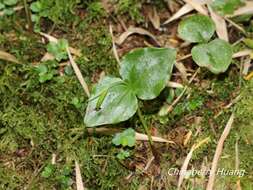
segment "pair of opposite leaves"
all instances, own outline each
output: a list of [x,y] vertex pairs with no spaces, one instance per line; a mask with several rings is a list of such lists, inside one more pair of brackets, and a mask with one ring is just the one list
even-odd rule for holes
[[[174,62],[176,58],[176,50],[169,48],[143,48],[132,51],[123,57],[122,61],[122,65],[120,69],[120,76],[123,78],[110,77],[106,77],[93,88],[88,104],[84,121],[87,127],[91,127],[122,122],[128,119],[134,115],[138,107],[138,102],[137,98],[144,100],[151,100],[158,96],[165,86],[171,75]],[[232,48],[227,42],[217,39],[205,44],[211,38],[215,31],[214,23],[208,17],[201,15],[194,15],[183,20],[178,27],[179,36],[183,39],[190,42],[197,42],[204,43],[194,47],[192,50],[192,55],[193,59],[199,66],[206,67],[214,73],[224,72],[228,67],[232,59]]]

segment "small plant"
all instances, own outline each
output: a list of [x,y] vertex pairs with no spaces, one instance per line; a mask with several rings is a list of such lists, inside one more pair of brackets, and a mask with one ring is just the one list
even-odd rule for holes
[[118,146],[120,145],[124,147],[128,146],[129,147],[133,147],[135,144],[135,132],[132,128],[128,128],[130,129],[127,129],[121,133],[117,133],[113,139],[112,141],[114,145]]
[[97,19],[101,18],[100,17],[105,15],[105,11],[101,2],[92,2],[94,3],[89,3],[87,9],[89,13],[89,16],[90,20]]
[[54,175],[56,169],[55,165],[51,164],[48,164],[48,166],[47,164],[41,174],[42,177],[47,178],[48,178]]
[[[127,147],[131,147],[130,148],[135,146],[135,131],[131,128],[129,128],[120,133],[117,133],[114,137],[112,141],[113,144],[117,146]],[[120,160],[123,160],[130,156],[130,153],[126,150],[120,150],[116,157]]]
[[58,73],[56,69],[57,66],[56,65],[54,61],[47,61],[49,62],[42,63],[35,68],[37,69],[35,69],[38,74],[39,78],[39,82],[42,83],[43,83],[50,80]]
[[156,98],[165,87],[171,75],[174,62],[175,62],[176,52],[174,49],[166,48],[143,48],[132,51],[123,57],[120,72],[122,78],[110,77],[106,77],[101,81],[92,89],[91,96],[89,100],[84,121],[87,127],[94,127],[102,125],[119,123],[128,119],[134,115],[138,108],[138,98],[144,100],[150,100]]
[[116,157],[120,160],[124,160],[130,156],[130,153],[129,152],[125,150],[121,150],[117,155]]
[[18,2],[18,0],[0,0],[0,11],[4,11],[2,12],[6,15],[12,15],[14,13],[13,6],[15,6]]
[[49,44],[47,46],[47,51],[53,55],[57,61],[60,61],[68,58],[67,51],[66,53],[66,49],[68,46],[68,41],[65,39],[61,39],[59,40],[57,41],[59,42],[49,42]]
[[[143,48],[134,50],[125,55],[122,60],[122,64],[120,70],[120,76],[123,78],[110,77],[106,77],[95,86],[92,90],[90,99],[88,100],[88,104],[84,121],[87,127],[94,127],[109,124],[115,124],[126,120],[133,116],[138,109],[138,114],[145,130],[148,135],[150,145],[153,152],[152,141],[150,133],[147,128],[147,126],[138,107],[138,98],[142,100],[150,100],[156,98],[165,87],[171,75],[176,56],[176,50],[169,48]],[[116,136],[113,141],[115,145],[133,146],[135,142],[134,130],[130,129]]]
[[61,190],[62,189],[67,189],[71,186],[73,182],[71,178],[72,169],[70,167],[66,166],[65,166],[62,168],[57,168],[56,165],[51,164],[47,164],[43,170],[41,174],[42,177],[47,179],[50,180],[55,180],[58,184]]
[[191,51],[194,62],[201,67],[205,67],[215,74],[218,74],[226,71],[231,63],[232,59],[232,53],[233,53],[231,45],[225,41],[220,39],[216,39],[212,41],[208,42],[214,34],[215,29],[215,25],[211,19],[206,16],[202,15],[194,15],[187,18],[180,23],[178,29],[179,36],[183,39],[190,42],[197,43],[201,43],[193,47]]
[[41,31],[40,30],[40,22],[41,18],[46,18],[54,22],[55,24],[66,23],[67,20],[71,20],[76,19],[75,15],[74,14],[75,11],[73,10],[77,5],[79,2],[79,0],[53,0],[55,1],[49,0],[35,0],[37,1],[33,1],[30,5],[30,8],[32,13],[31,17],[33,22],[34,22],[34,30],[37,32]]

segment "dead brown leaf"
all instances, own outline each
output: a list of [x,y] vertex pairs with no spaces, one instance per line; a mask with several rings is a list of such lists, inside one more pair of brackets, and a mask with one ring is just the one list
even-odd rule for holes
[[16,57],[11,54],[7,52],[3,51],[0,50],[0,59],[15,63],[20,63],[16,58]]
[[219,38],[224,40],[228,42],[229,41],[227,27],[225,19],[221,16],[216,13],[216,11],[215,13],[209,5],[208,7],[211,17],[215,24],[216,28],[216,32]]
[[130,35],[137,34],[149,36],[151,38],[159,45],[159,42],[157,41],[155,36],[148,31],[142,28],[136,27],[129,27],[128,29],[117,38],[115,39],[115,43],[119,45],[121,45]]

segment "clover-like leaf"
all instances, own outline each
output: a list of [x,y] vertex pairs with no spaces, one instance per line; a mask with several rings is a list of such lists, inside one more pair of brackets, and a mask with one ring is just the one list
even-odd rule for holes
[[118,133],[116,134],[112,141],[114,145],[115,144],[117,146],[121,145],[125,147],[126,146],[133,147],[135,144],[135,131],[131,128],[129,128],[123,131],[124,132]]
[[67,59],[68,57],[66,49],[68,46],[68,41],[65,39],[61,39],[59,40],[57,41],[59,42],[49,42],[49,44],[47,46],[47,51],[53,55],[57,61],[60,61],[64,59]]
[[135,95],[131,90],[127,83],[126,83],[119,78],[106,77],[99,83],[98,83],[92,91],[91,96],[89,100],[84,121],[87,127],[93,127],[108,124],[113,124],[118,123],[124,121],[128,119],[134,115],[137,109],[138,104],[137,103],[137,99]]
[[130,155],[129,151],[123,150],[121,150],[117,155],[116,157],[120,160],[123,160],[129,157]]
[[120,69],[120,74],[124,80],[128,83],[131,89],[140,99],[145,100],[149,100],[157,97],[164,88],[171,75],[173,65],[175,61],[176,55],[176,50],[169,48],[144,48],[138,49],[132,51],[124,56],[122,60],[122,65]]
[[213,35],[215,31],[215,25],[213,21],[208,17],[203,15],[192,15],[194,16],[190,16],[181,21],[178,27],[178,31],[179,37],[185,40],[186,41],[194,43],[205,42],[209,41]]
[[227,42],[223,40],[219,39],[215,39],[207,44],[201,44],[194,47],[193,47],[191,51],[193,60],[201,67],[205,67],[215,74],[218,74],[226,71],[231,63],[232,59],[232,49],[231,45]]

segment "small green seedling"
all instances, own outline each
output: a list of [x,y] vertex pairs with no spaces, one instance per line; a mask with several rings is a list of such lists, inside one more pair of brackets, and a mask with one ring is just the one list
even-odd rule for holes
[[119,75],[123,78],[109,77],[105,77],[92,89],[91,96],[89,100],[84,121],[87,127],[94,127],[109,124],[115,124],[127,120],[136,113],[138,106],[138,98],[142,100],[150,100],[156,98],[165,87],[171,75],[176,56],[176,50],[169,48],[142,48],[131,51],[123,57]]
[[59,42],[49,42],[49,44],[47,46],[47,51],[53,55],[57,61],[60,61],[68,58],[67,51],[66,53],[66,49],[68,46],[68,41],[65,39],[61,39],[59,40],[57,41]]
[[51,164],[49,164],[46,166],[45,167],[42,172],[41,175],[42,177],[47,178],[52,177],[50,176],[54,175],[54,173],[56,169],[55,165]]
[[232,55],[233,53],[231,45],[225,41],[220,39],[216,39],[208,43],[208,42],[214,34],[215,28],[213,21],[206,16],[202,15],[194,15],[189,17],[182,21],[179,25],[178,32],[180,37],[185,40],[191,42],[197,42],[201,44],[194,46],[191,51],[192,57],[196,64],[201,67],[205,67],[215,74],[218,74],[226,71],[231,63],[232,61]]
[[57,74],[57,70],[55,68],[54,70],[54,65],[52,64],[48,64],[42,63],[36,67],[36,72],[38,73],[39,77],[39,82],[42,83],[43,83],[52,79],[54,76],[55,75]]
[[3,14],[8,15],[12,15],[14,13],[13,6],[15,6],[18,2],[18,0],[0,0],[0,11],[3,11]]
[[131,128],[129,128],[127,129],[121,133],[117,133],[113,139],[112,141],[114,145],[119,146],[120,146],[120,145],[124,147],[128,146],[129,147],[133,147],[135,144],[135,131]]
[[130,153],[129,152],[125,150],[121,150],[117,155],[116,157],[120,160],[124,160],[130,156]]

